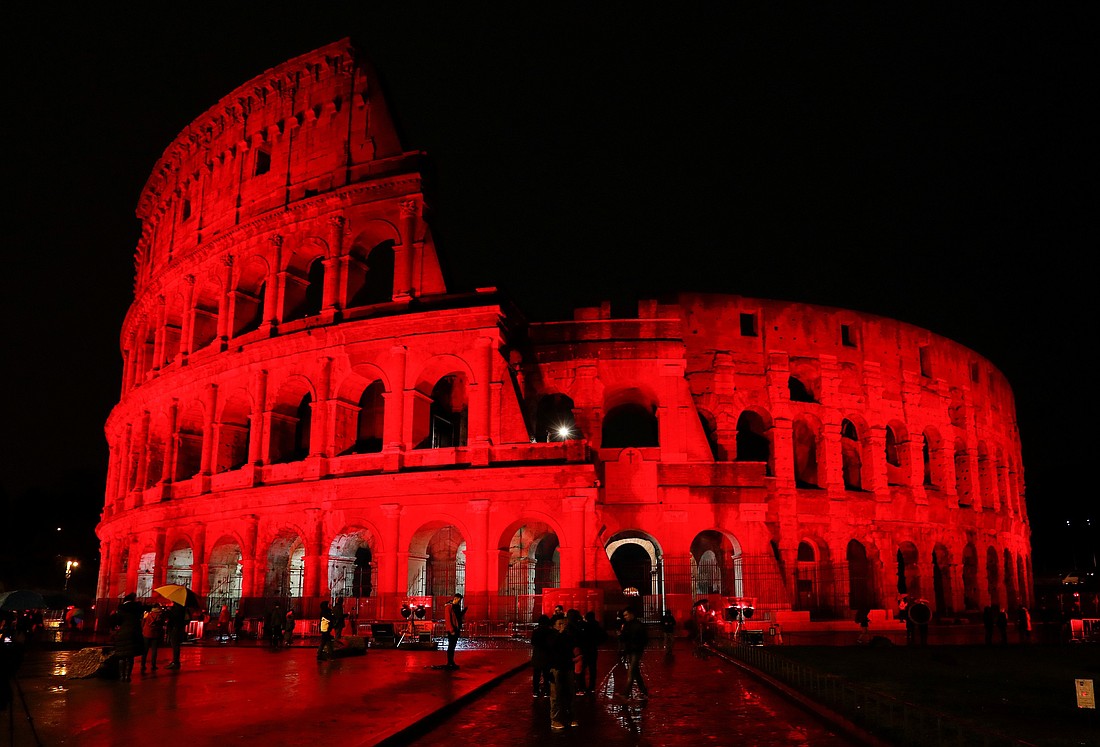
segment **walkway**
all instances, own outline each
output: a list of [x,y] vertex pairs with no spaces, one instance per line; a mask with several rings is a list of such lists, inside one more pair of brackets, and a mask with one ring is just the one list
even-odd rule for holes
[[[521,643],[497,640],[490,643],[468,642],[458,655],[459,671],[440,671],[430,667],[445,660],[444,652],[376,649],[362,655],[317,663],[313,647],[299,647],[274,651],[256,646],[224,644],[184,647],[181,670],[166,670],[163,650],[160,670],[142,675],[136,669],[131,683],[105,679],[70,679],[65,674],[74,651],[30,651],[18,675],[14,711],[3,716],[2,736],[13,735],[12,747],[139,744],[171,738],[170,744],[223,745],[250,743],[290,747],[329,741],[345,747],[385,744],[511,745],[552,743],[561,738],[593,744],[671,745],[682,744],[811,745],[824,747],[855,744],[744,672],[714,656],[695,657],[690,644],[682,640],[671,657],[659,649],[648,652],[645,668],[653,697],[648,703],[622,706],[605,697],[614,680],[605,670],[601,680],[605,694],[580,698],[576,714],[581,726],[556,734],[549,730],[548,699],[531,697],[527,647]],[[614,662],[614,652],[600,654],[604,670]]]

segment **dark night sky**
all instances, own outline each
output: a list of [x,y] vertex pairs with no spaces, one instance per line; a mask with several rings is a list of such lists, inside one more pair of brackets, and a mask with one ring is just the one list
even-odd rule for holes
[[959,341],[988,358],[1008,376],[1016,394],[1037,568],[1066,562],[1065,521],[1083,519],[1094,495],[1082,475],[1094,461],[1085,426],[1097,418],[1086,360],[1095,340],[1095,274],[1082,264],[1098,243],[1086,224],[1096,211],[1094,25],[1058,4],[980,9],[848,10],[804,5],[782,12],[737,12],[691,4],[553,4],[539,17],[512,4],[474,12],[458,3],[322,3],[324,14],[304,17],[309,4],[272,2],[235,12],[232,5],[175,4],[170,15],[44,4],[6,25],[7,112],[4,169],[15,195],[7,199],[4,390],[8,398],[1,490],[31,531],[62,553],[87,551],[102,503],[107,456],[102,427],[120,388],[119,328],[131,297],[137,197],[158,157],[180,130],[238,85],[285,60],[346,36],[357,40],[378,69],[406,148],[428,151],[437,167],[431,220],[454,290],[493,284],[509,289],[532,318],[566,316],[574,305],[677,289],[713,291],[835,305],[894,317]]

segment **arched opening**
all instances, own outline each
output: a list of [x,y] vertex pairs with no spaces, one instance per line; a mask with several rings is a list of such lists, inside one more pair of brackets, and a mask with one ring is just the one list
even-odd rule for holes
[[136,594],[138,599],[145,600],[152,596],[152,592],[155,566],[155,552],[151,551],[147,551],[140,554],[137,578]]
[[253,257],[242,266],[236,289],[233,294],[233,323],[232,336],[236,337],[244,335],[259,328],[264,320],[264,301],[266,293],[267,264],[262,258]]
[[507,545],[500,548],[502,562],[500,590],[502,596],[515,598],[513,610],[502,610],[509,619],[519,622],[530,622],[536,619],[542,608],[540,601],[544,589],[560,587],[560,562],[559,541],[557,535],[547,524],[537,521],[530,521],[516,528],[507,541]]
[[[956,441],[954,453],[954,461],[956,480],[956,490],[959,507],[967,507],[972,505],[974,499],[969,455],[964,442]],[[967,609],[975,609],[968,606]]]
[[217,337],[218,324],[219,302],[222,295],[222,289],[217,283],[209,281],[201,284],[196,290],[192,311],[191,344],[192,351],[198,351],[211,344]]
[[351,449],[352,453],[377,453],[382,451],[384,429],[384,384],[380,381],[374,381],[364,391],[358,402],[358,414],[356,420],[356,439]]
[[571,398],[563,394],[556,393],[544,396],[539,399],[536,409],[534,436],[537,442],[544,442],[574,440],[584,438],[577,427],[573,411],[574,404]]
[[193,552],[191,547],[184,542],[180,542],[175,545],[168,555],[166,563],[166,584],[175,584],[191,588],[192,582]]
[[794,420],[792,428],[792,438],[796,487],[804,489],[819,487],[819,477],[817,453],[817,447],[818,435],[808,422],[802,419]]
[[947,548],[938,543],[933,549],[932,558],[932,574],[935,611],[940,614],[950,614],[954,611],[950,601],[949,589],[950,580],[948,573],[950,562]]
[[180,481],[187,480],[199,473],[201,466],[201,457],[203,449],[204,417],[201,405],[195,401],[182,414],[179,421],[176,471],[175,480]]
[[348,307],[357,307],[392,302],[395,259],[394,240],[385,240],[366,251],[360,245],[353,246],[349,259],[348,270]]
[[410,596],[449,596],[455,593],[465,594],[466,542],[460,531],[452,525],[440,525],[436,524],[422,529],[414,536],[409,548],[408,583],[407,591]]
[[767,434],[768,430],[763,417],[759,413],[749,410],[745,410],[739,415],[736,426],[736,462],[763,462],[767,464],[766,474],[771,477],[771,444]]
[[987,588],[988,597],[991,605],[995,608],[1001,605],[999,564],[998,557],[996,550],[992,546],[987,549],[986,558]]
[[215,470],[219,473],[238,469],[247,464],[251,430],[251,404],[246,394],[239,391],[228,396],[223,406],[220,421],[217,425],[217,453]]
[[[373,539],[371,533],[364,528],[356,531],[339,535],[333,539],[329,549],[328,577],[330,593],[334,598],[365,599],[373,596],[377,587],[377,570],[372,549]],[[361,612],[358,601],[355,608]]]
[[846,490],[862,491],[862,447],[856,427],[851,420],[844,419],[841,424],[842,479]]
[[692,595],[697,597],[715,594],[726,596],[741,596],[743,592],[743,577],[741,547],[720,531],[706,530],[695,535],[690,546],[693,576],[692,587]]
[[157,362],[160,367],[171,365],[175,360],[181,349],[184,308],[184,298],[178,293],[173,295],[171,301],[166,304],[165,309],[162,352],[162,360]]
[[818,562],[816,550],[811,543],[803,541],[798,544],[796,557],[795,582],[796,592],[794,609],[799,610],[815,610],[820,606],[818,574]]
[[285,609],[291,609],[294,600],[301,598],[303,589],[305,548],[302,539],[295,531],[283,531],[273,540],[267,554],[267,564],[264,582],[264,595],[268,605],[278,602]]
[[239,545],[231,540],[225,540],[216,545],[210,555],[208,567],[209,591],[207,597],[208,609],[216,611],[223,605],[228,605],[230,613],[235,613],[240,601],[243,578],[242,556]]
[[899,545],[896,556],[897,562],[897,591],[900,596],[908,595],[912,599],[918,599],[923,598],[918,550],[912,542],[904,542]]
[[146,464],[145,483],[141,488],[146,489],[156,486],[165,477],[164,472],[166,453],[166,441],[169,436],[168,432],[168,424],[165,418],[157,418],[155,425],[151,427],[147,438],[146,455],[145,453]]
[[1013,560],[1011,552],[1005,548],[1003,555],[1004,577],[1007,609],[1014,609],[1019,605],[1019,601],[1015,576],[1016,566]]
[[603,420],[601,443],[602,448],[654,447],[659,445],[658,424],[655,407],[633,402],[627,402],[614,407],[608,411]]
[[289,265],[285,274],[283,317],[284,323],[320,314],[323,299],[324,273],[324,259],[319,256],[314,258],[304,267],[297,266],[298,257]]
[[291,380],[280,389],[271,416],[269,463],[287,463],[301,460],[309,455],[311,443],[312,413],[312,395],[303,380]]
[[788,386],[790,401],[794,402],[809,403],[815,403],[816,401],[811,391],[802,380],[793,375],[788,378]]
[[897,486],[908,484],[909,462],[907,434],[899,425],[891,424],[886,427],[885,444],[887,471],[887,484]]
[[978,576],[978,557],[976,549],[972,543],[968,543],[963,549],[963,583],[964,605],[966,611],[977,611],[980,607]]
[[848,544],[846,550],[846,558],[848,566],[849,586],[849,608],[853,610],[864,610],[873,608],[875,604],[875,596],[873,592],[873,580],[871,576],[871,568],[866,549],[863,544],[856,540],[851,540]]
[[[617,535],[608,543],[606,550],[620,590],[630,590],[629,595],[646,598],[656,596],[661,588],[659,563],[660,553],[657,544],[646,535],[639,533],[628,533],[622,536]],[[651,606],[656,610],[659,606],[648,603],[643,599],[643,607],[648,610]]]
[[427,432],[417,444],[416,449],[464,447],[467,443],[468,403],[468,388],[465,374],[457,372],[441,377],[433,387],[430,395],[431,400],[428,410]]
[[719,441],[717,429],[717,422],[713,414],[703,409],[698,409],[698,418],[706,440],[711,458],[715,461],[726,461],[726,451]]

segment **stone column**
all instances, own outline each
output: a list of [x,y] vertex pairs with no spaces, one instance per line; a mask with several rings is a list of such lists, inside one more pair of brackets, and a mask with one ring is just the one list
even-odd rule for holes
[[249,464],[258,465],[266,463],[267,459],[266,433],[269,425],[266,410],[266,397],[267,371],[261,370],[256,372],[253,382],[253,401],[250,416],[249,443]]
[[[407,592],[407,581],[402,582],[402,572],[407,580],[407,565],[408,554],[400,533],[400,517],[402,510],[400,504],[388,503],[380,506],[384,519],[382,544],[386,549],[378,554],[379,560],[378,578],[380,587],[379,594],[384,607],[391,601],[401,601]],[[394,611],[400,607],[395,607],[390,611]]]
[[310,456],[322,456],[327,457],[332,455],[333,436],[330,427],[331,371],[332,357],[319,357],[318,362],[319,375],[316,388],[317,398],[312,408],[312,416],[310,438]]
[[413,297],[412,278],[416,248],[416,236],[418,229],[418,221],[420,206],[418,200],[410,199],[402,202],[400,206],[401,232],[402,242],[394,247],[395,255],[393,294],[393,301],[408,301]]
[[172,398],[168,413],[168,419],[169,431],[165,443],[166,452],[159,484],[163,485],[175,481],[177,467],[180,438],[178,431],[179,402],[177,398]]
[[212,383],[207,386],[205,400],[202,449],[200,459],[200,474],[208,479],[213,470],[215,432],[215,412],[217,405],[217,393],[218,385]]
[[395,345],[391,347],[390,390],[384,393],[383,452],[392,456],[386,458],[386,469],[400,469],[400,455],[404,449],[405,392],[406,382],[407,348],[402,345]]
[[270,237],[272,249],[269,256],[270,264],[266,280],[262,328],[269,334],[278,325],[282,311],[281,307],[282,297],[280,285],[280,279],[282,275],[279,268],[281,267],[283,239],[281,235],[276,234]]
[[490,445],[489,430],[491,415],[492,350],[494,340],[489,337],[481,337],[477,340],[474,360],[476,381],[471,385],[469,442],[470,446],[486,448]]
[[193,274],[184,275],[185,289],[185,294],[180,345],[180,353],[183,360],[187,359],[193,351],[193,332],[195,311],[194,306],[195,285],[196,279]]
[[156,588],[165,584],[167,575],[167,565],[166,530],[162,527],[156,531],[154,548],[155,556],[152,588]]
[[324,577],[326,569],[325,559],[327,554],[324,545],[324,536],[323,517],[321,511],[317,509],[308,509],[307,531],[310,537],[309,544],[309,552],[304,558],[303,596],[314,599],[327,598],[329,591],[327,581]]
[[887,479],[887,467],[885,450],[886,438],[886,430],[884,426],[871,426],[868,430],[867,438],[870,466],[870,470],[864,469],[864,475],[870,478],[866,481],[863,488],[874,493],[876,501],[890,501],[890,492]]
[[343,246],[345,219],[341,216],[333,216],[329,221],[329,252],[324,262],[324,280],[322,311],[334,312],[346,307],[346,281],[345,276],[346,260],[343,256]]
[[564,523],[566,536],[559,538],[560,566],[560,583],[562,587],[580,587],[587,578],[587,571],[584,566],[585,526],[584,522],[587,503],[587,498],[583,496],[567,496],[562,499],[562,509],[565,515]]
[[822,437],[822,459],[819,463],[823,485],[830,498],[842,498],[844,492],[843,469],[843,452],[841,430],[841,424],[831,417],[823,426]]
[[223,268],[221,282],[221,292],[219,300],[217,327],[217,335],[220,342],[221,351],[226,349],[235,314],[235,295],[233,289],[233,277],[234,255],[228,254],[222,258]]
[[472,615],[474,619],[486,619],[488,615],[490,591],[488,584],[489,570],[489,563],[493,561],[496,549],[489,541],[489,501],[485,499],[473,499],[468,502],[471,536],[467,538],[467,560],[465,584],[466,594],[465,601],[467,606],[473,606]]
[[162,295],[158,295],[157,300],[153,355],[153,370],[160,370],[164,365],[165,328],[166,322],[166,298]]
[[770,430],[776,487],[782,489],[793,490],[795,486],[795,468],[793,450],[793,425],[790,418],[782,417],[776,417]]

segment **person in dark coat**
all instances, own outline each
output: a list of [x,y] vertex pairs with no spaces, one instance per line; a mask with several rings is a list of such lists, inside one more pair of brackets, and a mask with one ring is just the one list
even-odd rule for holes
[[167,622],[168,638],[172,654],[172,659],[166,667],[170,669],[178,669],[180,665],[180,648],[184,637],[188,619],[188,615],[186,607],[177,603],[173,603],[167,614]]
[[1003,607],[997,606],[995,620],[999,638],[1001,644],[1008,644],[1008,613]]
[[280,605],[276,604],[269,614],[265,629],[265,633],[268,638],[272,648],[279,648],[283,642],[283,636],[285,621],[285,615],[281,609]]
[[575,669],[582,659],[576,626],[570,624],[567,617],[554,617],[554,628],[556,632],[551,641],[551,701],[550,705],[551,729],[557,731],[565,728],[566,723],[575,728],[579,723],[573,718],[573,703],[575,688]]
[[607,634],[593,611],[588,611],[579,627],[580,635],[579,645],[582,657],[581,668],[577,678],[577,692],[583,694],[594,694],[597,686],[597,666],[599,646],[606,640]]
[[455,662],[455,651],[464,621],[465,610],[462,606],[463,595],[456,592],[453,596],[452,601],[445,604],[444,617],[444,627],[448,642],[447,651],[447,660],[446,669],[456,669],[460,668]]
[[627,608],[623,612],[623,625],[620,637],[621,650],[626,659],[628,673],[626,682],[622,691],[616,694],[616,699],[624,701],[632,698],[633,688],[636,684],[639,691],[639,699],[648,699],[648,688],[642,676],[640,669],[641,660],[648,643],[648,635],[644,625],[637,617],[632,609]]
[[671,609],[666,609],[661,619],[661,627],[666,650],[671,651],[675,638],[675,631],[677,622]]
[[530,637],[532,648],[532,687],[533,697],[549,697],[551,689],[551,660],[552,654],[551,645],[554,632],[549,615],[543,614],[539,619],[537,624]]
[[111,643],[114,647],[114,655],[119,659],[119,679],[128,683],[134,668],[134,657],[141,656],[142,650],[140,618],[134,616],[130,610],[125,611],[120,607],[118,612],[111,615]]

